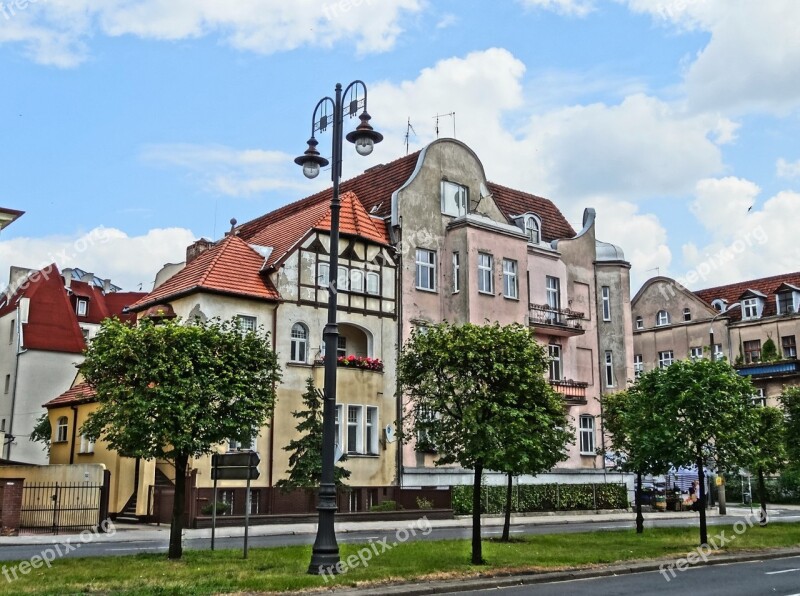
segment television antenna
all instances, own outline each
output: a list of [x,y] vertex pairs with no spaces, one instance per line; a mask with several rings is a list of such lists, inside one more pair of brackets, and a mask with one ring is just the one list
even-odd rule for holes
[[413,133],[415,137],[417,136],[416,132],[410,122],[410,116],[407,123],[407,130],[405,135],[405,139],[406,153],[408,156],[409,150],[410,133]]
[[437,114],[434,118],[436,123],[435,126],[436,138],[439,139],[439,119],[443,117],[452,117],[453,127],[453,138],[456,138],[456,130],[455,111],[449,113],[443,114]]

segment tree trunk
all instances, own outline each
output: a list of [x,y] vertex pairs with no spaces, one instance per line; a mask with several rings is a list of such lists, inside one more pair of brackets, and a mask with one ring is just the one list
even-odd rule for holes
[[471,562],[475,565],[483,565],[481,535],[481,483],[483,467],[483,463],[476,463],[474,470],[473,495],[473,517],[472,540],[472,557]]
[[506,542],[510,542],[510,522],[512,501],[513,479],[513,474],[508,473],[506,498],[505,509],[505,516],[502,536],[500,541]]
[[636,533],[639,534],[643,533],[642,493],[642,472],[637,470],[636,477],[635,502],[636,514]]
[[168,559],[175,560],[182,558],[182,532],[184,523],[185,503],[186,481],[186,473],[188,465],[188,455],[184,454],[178,454],[175,459],[175,486],[173,508],[170,532]]
[[763,468],[758,468],[758,487],[760,506],[760,518],[759,522],[761,526],[766,526],[768,522],[767,509],[767,494],[764,475]]
[[700,542],[702,546],[708,543],[707,531],[707,525],[705,504],[706,502],[705,485],[705,481],[702,456],[698,454],[696,463],[698,471],[699,486],[698,509],[700,516]]

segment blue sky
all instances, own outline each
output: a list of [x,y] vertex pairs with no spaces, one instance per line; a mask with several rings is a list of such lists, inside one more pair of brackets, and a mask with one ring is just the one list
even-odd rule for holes
[[[800,219],[800,151],[796,142],[800,132],[800,4],[792,0],[379,0],[307,1],[223,0],[0,0],[0,204],[27,212],[0,236],[0,282],[11,265],[37,267],[52,261],[93,271],[129,289],[148,288],[163,263],[182,261],[185,245],[201,236],[219,238],[234,216],[240,223],[319,189],[326,180],[307,181],[291,160],[305,148],[313,105],[339,82],[363,79],[369,87],[372,122],[387,138],[369,159],[348,152],[344,164],[346,177],[403,155],[407,119],[413,124],[412,151],[435,139],[435,115],[455,112],[455,135],[478,152],[490,180],[548,197],[579,227],[583,207],[597,208],[599,236],[622,246],[632,264],[633,289],[656,272],[676,276],[695,288],[797,270],[800,257],[794,232]],[[453,117],[439,122],[441,136],[453,135]],[[320,148],[329,153],[329,138],[322,138]]]

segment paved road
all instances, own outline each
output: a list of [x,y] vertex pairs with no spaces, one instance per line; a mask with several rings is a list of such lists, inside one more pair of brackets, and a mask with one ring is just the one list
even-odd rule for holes
[[[77,549],[74,538],[67,546],[62,543],[67,538],[53,537],[53,542],[60,545],[61,551],[69,551],[63,556],[84,557],[167,552],[168,536],[166,532],[155,534],[152,539],[79,544]],[[512,526],[512,534],[551,534],[618,530],[633,527],[633,521],[627,520],[597,522],[541,523],[520,524]],[[303,544],[312,544],[315,537],[311,534],[249,536],[249,547],[268,547]],[[43,549],[48,548],[47,544],[11,545],[6,543],[0,547],[0,560],[24,560],[41,553]],[[378,540],[388,537],[390,543],[394,541],[396,532],[392,530],[369,530],[340,533],[337,537],[339,543],[366,543],[369,539]],[[471,537],[471,526],[457,527],[436,527],[426,536],[419,532],[411,540],[437,540],[467,538]],[[697,517],[691,518],[646,520],[646,527],[698,527]],[[243,544],[242,537],[216,537],[216,549],[241,549]],[[782,510],[772,517],[773,523],[800,521],[800,511]],[[210,548],[210,538],[184,538],[185,549],[203,550]],[[742,518],[736,516],[708,517],[709,525],[731,524]],[[500,535],[502,528],[498,526],[488,526],[483,529],[483,536],[487,538]]]
[[666,594],[701,594],[707,596],[800,596],[800,556],[783,559],[693,567],[675,573],[673,577],[669,570],[615,576],[468,592],[452,592],[451,594],[468,594],[472,596],[621,596],[629,595],[644,596],[662,596]]

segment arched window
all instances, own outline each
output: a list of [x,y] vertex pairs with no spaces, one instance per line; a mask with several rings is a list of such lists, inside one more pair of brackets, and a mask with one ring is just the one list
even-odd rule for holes
[[657,326],[661,326],[668,325],[670,322],[669,313],[665,310],[660,310],[657,314],[656,322]]
[[540,240],[540,229],[539,224],[536,218],[532,216],[528,216],[526,219],[526,233],[528,237],[528,242],[535,244],[539,244]]
[[66,442],[68,434],[68,420],[66,416],[62,416],[57,419],[56,428],[56,437],[55,442]]
[[643,317],[641,316],[637,316],[635,320],[635,325],[636,329],[642,329],[644,328]]
[[292,328],[291,333],[290,361],[295,362],[300,362],[304,363],[307,361],[308,331],[307,327],[301,323],[295,323]]

